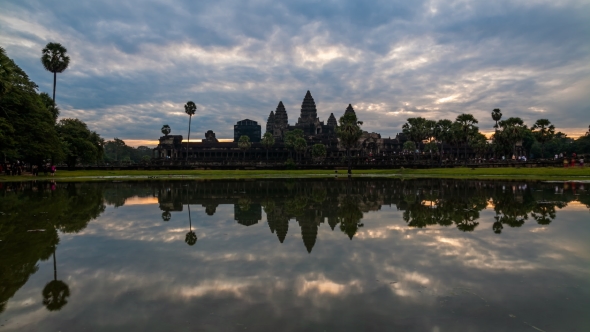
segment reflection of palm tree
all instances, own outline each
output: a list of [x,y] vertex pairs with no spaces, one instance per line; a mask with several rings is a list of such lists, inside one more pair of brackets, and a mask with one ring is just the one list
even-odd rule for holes
[[363,214],[359,207],[358,202],[359,200],[354,197],[350,195],[351,178],[348,179],[346,191],[346,196],[340,201],[338,213],[338,218],[340,222],[340,227],[341,231],[345,233],[351,240],[356,233],[359,228],[365,226],[361,221],[363,217]]
[[499,234],[501,233],[503,228],[502,224],[501,220],[500,222],[501,217],[497,215],[494,217],[496,220],[493,224],[492,228],[494,232],[494,233]]
[[53,253],[54,275],[54,280],[50,281],[44,288],[42,292],[43,298],[43,303],[49,311],[57,311],[67,304],[67,299],[70,295],[70,291],[68,285],[62,281],[57,279],[57,274],[55,252],[55,246]]
[[186,234],[185,241],[189,246],[193,246],[197,241],[197,238],[196,233],[192,231],[192,224],[190,210],[190,204],[187,204],[189,217],[189,232]]
[[171,218],[171,213],[168,211],[164,211],[162,214],[162,220],[166,222],[168,222]]

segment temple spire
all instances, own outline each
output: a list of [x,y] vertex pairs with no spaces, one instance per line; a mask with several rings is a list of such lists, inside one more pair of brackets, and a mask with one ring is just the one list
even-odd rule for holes
[[266,128],[266,132],[272,134],[274,130],[275,116],[273,111],[271,111],[267,120]]
[[317,119],[317,111],[315,102],[309,90],[307,92],[302,103],[300,117],[299,117],[297,125],[305,125],[314,124]]
[[284,104],[280,101],[274,113],[273,136],[278,137],[283,137],[288,127],[288,116]]
[[336,127],[337,125],[337,121],[333,113],[331,113],[327,121],[327,125],[330,126]]
[[355,115],[356,115],[354,110],[351,104],[349,104],[344,114],[347,115],[345,114],[351,113]]

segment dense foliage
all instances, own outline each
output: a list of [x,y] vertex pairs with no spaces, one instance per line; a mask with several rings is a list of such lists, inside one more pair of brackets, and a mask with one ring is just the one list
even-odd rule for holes
[[[574,152],[578,155],[590,154],[590,133],[575,140],[567,137],[563,132],[555,132],[555,126],[547,119],[539,119],[529,128],[520,117],[512,117],[502,120],[502,114],[500,109],[494,109],[491,114],[495,122],[494,132],[489,139],[479,131],[478,120],[470,114],[460,114],[455,121],[444,119],[435,122],[421,117],[413,118],[408,118],[406,123],[402,126],[403,133],[408,141],[404,145],[404,153],[419,156],[421,152],[428,153],[432,159],[433,154],[437,154],[442,158],[442,146],[451,151],[452,158],[465,160],[469,159],[468,148],[471,153],[471,158],[499,158],[504,157],[510,159],[512,155],[523,155],[529,158],[552,158],[556,155],[571,156]],[[446,158],[450,157],[447,151]]]
[[37,85],[29,79],[26,73],[5,54],[4,50],[0,48],[0,157],[4,160],[10,161],[18,159],[34,164],[38,164],[44,161],[63,162],[73,165],[77,162],[95,162],[102,159],[102,140],[98,134],[89,130],[82,121],[75,119],[65,119],[56,124],[59,110],[47,93],[39,93]]
[[106,142],[104,146],[104,162],[110,164],[131,164],[133,163],[138,164],[142,163],[144,164],[150,162],[154,151],[150,148],[145,146],[140,146],[136,148],[129,146],[122,140],[118,138],[115,138]]

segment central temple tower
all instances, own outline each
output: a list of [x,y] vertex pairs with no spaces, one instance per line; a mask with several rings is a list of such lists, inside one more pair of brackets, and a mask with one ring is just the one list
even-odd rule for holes
[[315,102],[309,90],[308,90],[306,94],[302,103],[300,116],[295,126],[296,127],[303,130],[306,135],[314,135],[322,133],[322,127],[323,123],[319,121],[319,119],[317,116],[317,111]]

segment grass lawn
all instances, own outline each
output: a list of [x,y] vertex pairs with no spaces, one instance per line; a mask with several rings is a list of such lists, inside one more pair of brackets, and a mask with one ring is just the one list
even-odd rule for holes
[[[33,177],[28,175],[18,176],[0,176],[0,182],[25,181],[34,180],[83,181],[151,180],[156,179],[164,180],[181,179],[235,179],[258,178],[286,178],[309,177],[330,177],[335,175],[334,170],[296,170],[274,171],[250,170],[134,170],[75,171],[59,170],[54,177],[46,176]],[[446,178],[469,179],[506,179],[539,180],[583,180],[590,181],[590,168],[498,168],[478,168],[474,169],[460,167],[460,168],[385,170],[353,170],[353,176],[375,176],[409,178]],[[338,170],[338,176],[346,176],[346,170]]]

